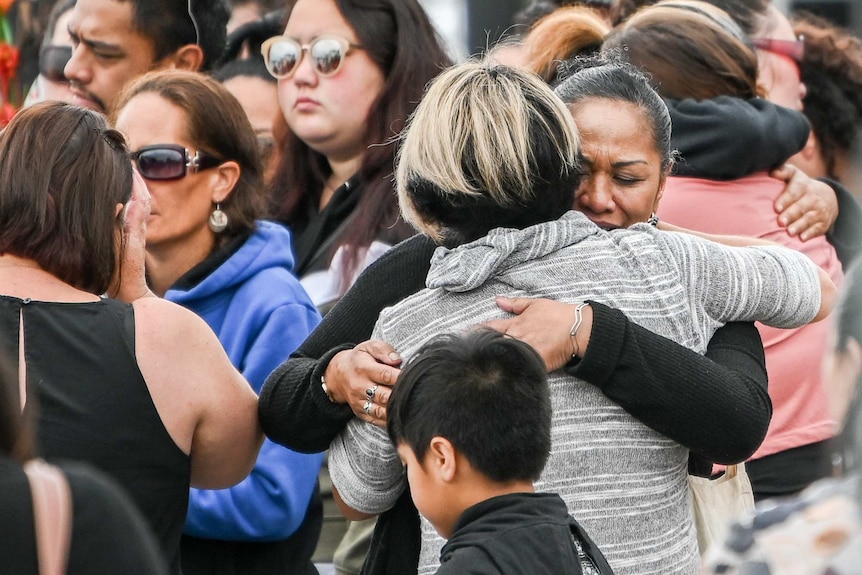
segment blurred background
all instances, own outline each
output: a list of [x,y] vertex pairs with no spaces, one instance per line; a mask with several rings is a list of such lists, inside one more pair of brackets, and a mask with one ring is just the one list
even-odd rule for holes
[[[454,56],[461,59],[468,55],[483,51],[494,44],[501,38],[516,31],[512,24],[512,17],[516,12],[530,3],[528,0],[420,0],[444,37],[447,41]],[[862,0],[773,0],[787,15],[799,11],[807,11],[824,17],[838,25],[852,30],[858,35],[862,35]],[[585,2],[599,5],[611,4],[614,0],[585,0]]]

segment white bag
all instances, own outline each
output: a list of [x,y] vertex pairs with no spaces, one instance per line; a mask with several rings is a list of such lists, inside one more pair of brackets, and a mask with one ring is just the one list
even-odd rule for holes
[[711,544],[722,542],[732,522],[753,510],[754,506],[753,490],[743,463],[739,464],[727,466],[725,473],[721,477],[714,479],[689,475],[689,483],[691,490],[695,523],[699,548],[702,557]]

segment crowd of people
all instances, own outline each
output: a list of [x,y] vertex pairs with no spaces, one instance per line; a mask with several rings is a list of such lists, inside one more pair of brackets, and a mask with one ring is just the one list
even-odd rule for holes
[[[0,134],[0,512],[0,564],[13,573],[67,573],[273,574],[574,574],[819,573],[862,574],[862,406],[862,262],[862,184],[856,159],[862,120],[862,39],[811,14],[788,17],[770,0],[533,1],[516,16],[515,35],[467,61],[455,62],[418,0],[127,0],[56,0],[45,24],[38,71],[25,105]],[[702,508],[692,489],[724,475],[751,487],[733,495],[754,510],[723,519],[719,534],[706,539],[699,516],[723,510]]]

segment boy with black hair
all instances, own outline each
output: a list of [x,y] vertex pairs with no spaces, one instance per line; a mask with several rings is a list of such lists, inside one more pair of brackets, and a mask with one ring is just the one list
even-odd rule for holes
[[569,513],[563,500],[556,494],[534,492],[533,482],[539,478],[550,452],[552,411],[544,364],[535,351],[525,343],[490,330],[477,330],[461,336],[442,335],[425,345],[403,369],[388,403],[388,431],[405,467],[415,506],[448,541],[442,549],[438,575],[470,573],[475,575],[529,573],[552,573],[556,575],[612,574],[603,555]]

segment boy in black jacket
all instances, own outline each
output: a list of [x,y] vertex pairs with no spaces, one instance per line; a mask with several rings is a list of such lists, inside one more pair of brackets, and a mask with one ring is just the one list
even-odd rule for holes
[[479,330],[460,336],[439,336],[424,346],[401,372],[388,404],[388,431],[406,468],[411,493],[417,508],[448,541],[441,551],[441,566],[436,574],[504,575],[526,573],[552,573],[560,575],[612,574],[604,556],[568,512],[565,503],[556,494],[534,493],[533,482],[540,476],[551,448],[551,405],[544,364],[534,350],[526,344],[490,330]]

